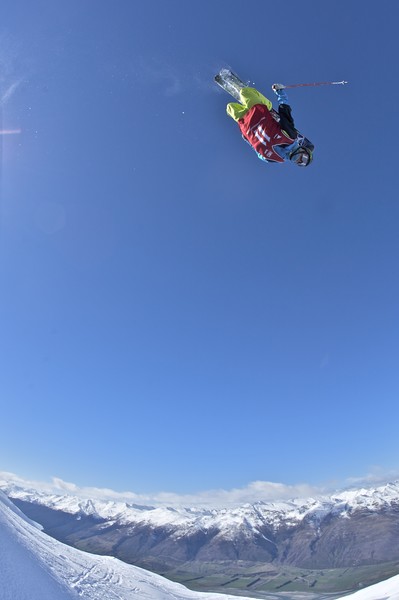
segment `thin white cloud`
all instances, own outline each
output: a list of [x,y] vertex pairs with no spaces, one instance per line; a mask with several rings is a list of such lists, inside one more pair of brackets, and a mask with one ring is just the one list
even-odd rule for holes
[[329,366],[330,362],[330,358],[328,354],[326,354],[322,359],[320,363],[320,367],[321,369],[325,369]]
[[116,501],[147,505],[166,506],[190,506],[194,505],[219,506],[229,506],[262,501],[268,502],[282,500],[287,500],[297,497],[307,497],[321,494],[323,489],[305,484],[289,486],[279,483],[256,481],[242,488],[236,488],[229,490],[218,489],[204,491],[192,494],[181,494],[163,491],[152,494],[138,494],[130,491],[118,492],[108,488],[88,487],[80,487],[73,483],[65,481],[55,476],[51,482],[25,480],[14,474],[0,471],[0,487],[5,483],[14,484],[23,488],[47,493],[72,495],[85,498]]
[[3,107],[13,96],[24,80],[23,74],[26,74],[27,64],[25,60],[21,60],[22,53],[19,43],[11,36],[1,33],[0,36],[0,107]]
[[345,484],[349,487],[357,487],[355,488],[364,487],[368,488],[376,486],[383,485],[390,481],[395,481],[399,479],[399,470],[387,470],[382,468],[378,466],[373,466],[369,473],[363,476],[357,477],[351,477],[346,480]]
[[163,504],[226,506],[238,505],[262,501],[266,502],[285,501],[295,498],[305,498],[323,493],[324,489],[320,487],[311,486],[307,484],[289,485],[278,483],[263,481],[255,481],[242,488],[235,488],[228,490],[218,489],[205,491],[194,494],[190,494],[182,495],[164,492],[157,494],[154,500]]
[[[242,488],[208,490],[192,494],[181,494],[170,492],[160,492],[152,494],[139,494],[131,491],[119,492],[108,488],[88,487],[81,487],[75,484],[56,477],[49,482],[26,480],[12,473],[0,471],[0,488],[6,489],[9,485],[15,485],[28,490],[53,494],[72,495],[77,497],[144,505],[157,506],[192,506],[227,507],[262,501],[266,502],[287,501],[296,498],[308,498],[337,492],[337,486],[330,484],[316,486],[304,483],[293,485],[263,481],[255,481]],[[382,468],[373,472],[363,477],[353,477],[343,482],[339,489],[377,486],[399,478],[396,472],[383,473]]]
[[20,85],[22,81],[21,79],[15,81],[11,83],[6,84],[3,89],[0,90],[1,97],[0,98],[0,105],[3,106],[9,101],[14,94],[17,89]]

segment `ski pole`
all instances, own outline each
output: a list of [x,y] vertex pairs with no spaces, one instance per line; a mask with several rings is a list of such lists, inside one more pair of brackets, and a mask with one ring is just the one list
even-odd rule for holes
[[288,88],[293,88],[309,86],[316,87],[314,86],[331,85],[344,85],[349,83],[346,81],[329,81],[327,82],[319,82],[309,83],[291,84],[287,85],[279,84],[272,84],[275,85],[281,85],[283,89]]

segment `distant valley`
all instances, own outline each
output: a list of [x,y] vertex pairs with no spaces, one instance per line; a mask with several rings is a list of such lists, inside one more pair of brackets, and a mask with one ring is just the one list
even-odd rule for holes
[[225,591],[262,597],[265,592],[286,592],[305,591],[317,593],[336,593],[355,589],[359,582],[369,585],[399,573],[399,482],[376,488],[343,492],[334,496],[278,503],[256,503],[233,508],[169,507],[146,507],[66,496],[55,496],[2,483],[0,486],[26,515],[43,526],[45,532],[57,539],[77,548],[94,553],[114,556],[124,561],[164,575],[197,590]]

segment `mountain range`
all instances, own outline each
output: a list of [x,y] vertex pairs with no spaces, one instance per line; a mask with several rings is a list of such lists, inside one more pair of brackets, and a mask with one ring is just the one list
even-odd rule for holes
[[52,494],[30,489],[2,481],[0,486],[24,513],[42,525],[45,532],[59,540],[88,552],[110,555],[184,583],[195,589],[213,589],[261,595],[267,591],[305,591],[337,593],[355,589],[359,582],[368,585],[399,572],[399,481],[376,488],[352,490],[329,496],[275,503],[261,502],[230,508],[142,506],[70,495]]
[[[216,594],[205,594],[191,591],[178,584],[134,566],[126,564],[114,558],[92,555],[63,544],[43,533],[38,525],[27,517],[0,491],[0,600],[86,600],[117,600],[233,600],[235,596]],[[362,590],[347,598],[351,600],[399,600],[399,575],[369,588]],[[287,598],[287,595],[277,595],[273,598]]]

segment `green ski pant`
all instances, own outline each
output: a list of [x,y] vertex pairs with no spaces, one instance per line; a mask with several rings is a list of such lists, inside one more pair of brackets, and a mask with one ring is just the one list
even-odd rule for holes
[[250,108],[257,104],[265,104],[270,111],[272,107],[272,102],[269,100],[258,91],[254,88],[249,87],[245,87],[240,90],[240,103],[233,102],[228,104],[226,109],[228,115],[236,121],[242,118]]

